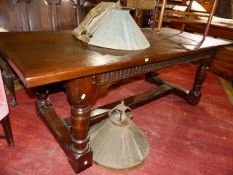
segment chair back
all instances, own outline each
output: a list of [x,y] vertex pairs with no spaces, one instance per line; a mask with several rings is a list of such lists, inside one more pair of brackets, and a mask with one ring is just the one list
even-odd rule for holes
[[[194,2],[195,4],[199,4],[194,0],[189,0],[189,3],[185,11],[170,10],[166,10],[167,0],[162,0],[162,3],[160,15],[158,25],[158,32],[159,34],[162,25],[162,21],[163,21],[165,15],[170,17],[169,20],[171,21],[173,20],[178,21],[183,23],[181,30],[182,31],[184,30],[186,23],[200,23],[200,20],[189,18],[190,16],[195,17],[207,17],[205,30],[203,34],[203,41],[204,39],[208,33],[211,22],[217,6],[218,0],[213,0],[212,5],[211,11],[209,13],[205,11],[201,11],[193,9]],[[171,14],[177,14],[180,16],[175,15],[175,19]],[[159,1],[161,0],[156,0]],[[156,8],[158,8],[157,6]]]

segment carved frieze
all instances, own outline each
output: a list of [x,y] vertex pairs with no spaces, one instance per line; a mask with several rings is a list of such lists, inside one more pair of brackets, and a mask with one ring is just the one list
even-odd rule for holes
[[97,85],[101,85],[107,83],[112,82],[137,75],[155,71],[156,70],[168,67],[172,65],[176,65],[182,63],[199,60],[204,60],[213,58],[212,57],[212,53],[204,53],[197,57],[196,55],[188,56],[184,56],[181,58],[169,60],[165,62],[164,61],[160,62],[147,64],[129,68],[124,69],[100,74],[97,77]]

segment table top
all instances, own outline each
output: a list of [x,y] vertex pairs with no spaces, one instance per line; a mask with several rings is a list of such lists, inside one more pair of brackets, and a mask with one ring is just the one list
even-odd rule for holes
[[181,56],[189,55],[218,47],[226,46],[232,44],[229,41],[207,37],[204,42],[200,45],[202,39],[202,35],[188,33],[184,32],[180,35],[180,31],[167,28],[163,28],[159,36],[158,36],[155,31],[148,29],[144,29],[143,32],[148,39],[151,46],[147,49],[135,51],[124,51],[102,48],[89,45],[78,40],[71,34],[71,31],[53,32],[8,32],[0,33],[0,51],[14,70],[18,75],[26,87],[34,87],[51,83],[92,75],[94,75],[110,71],[151,63],[160,62],[166,60],[177,58]]

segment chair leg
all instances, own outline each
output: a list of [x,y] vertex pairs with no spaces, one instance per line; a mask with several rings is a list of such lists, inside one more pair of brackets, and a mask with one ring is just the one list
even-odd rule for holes
[[162,5],[159,18],[158,25],[157,33],[159,34],[161,30],[163,21],[164,13],[165,13],[165,9],[167,1],[168,0],[163,0],[162,3]]
[[10,122],[9,115],[7,115],[7,116],[3,118],[1,122],[2,122],[4,132],[7,142],[10,147],[13,147],[14,145],[13,136]]
[[14,81],[14,77],[13,73],[7,73],[4,71],[3,70],[2,75],[3,79],[6,86],[10,93],[10,102],[11,106],[15,106],[17,102],[16,103],[15,89],[13,79]]

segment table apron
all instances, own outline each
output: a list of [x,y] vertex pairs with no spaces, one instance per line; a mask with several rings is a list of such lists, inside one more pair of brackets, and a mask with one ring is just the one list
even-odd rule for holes
[[115,81],[131,77],[138,75],[143,74],[150,72],[152,72],[156,70],[168,67],[173,66],[180,64],[196,61],[203,61],[207,62],[211,61],[215,52],[211,51],[207,51],[200,53],[196,53],[192,55],[184,56],[164,61],[162,61],[154,63],[150,63],[133,67],[117,70],[99,74],[95,75],[97,76],[97,85],[101,85],[106,83],[110,83]]

